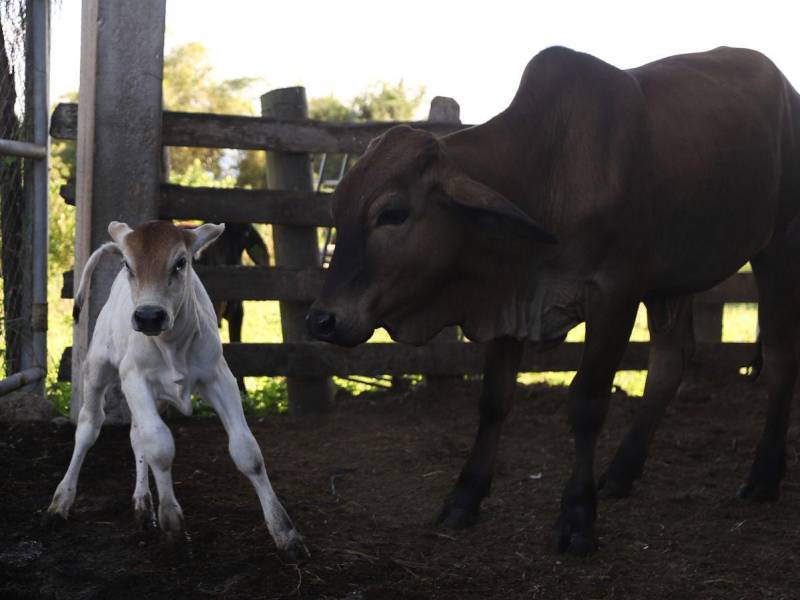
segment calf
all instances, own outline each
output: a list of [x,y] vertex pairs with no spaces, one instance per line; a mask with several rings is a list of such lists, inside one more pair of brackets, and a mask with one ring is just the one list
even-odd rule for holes
[[92,272],[104,254],[120,254],[124,268],[114,280],[108,301],[100,312],[81,372],[83,401],[79,416],[74,450],[67,472],[57,488],[47,512],[49,517],[66,519],[76,494],[77,480],[84,457],[97,438],[104,418],[103,399],[106,388],[119,381],[132,415],[130,436],[136,463],[136,483],[132,504],[138,521],[146,523],[155,520],[147,470],[152,469],[159,497],[158,522],[167,539],[178,539],[183,527],[183,515],[173,490],[171,471],[175,443],[158,410],[168,402],[186,415],[191,414],[191,393],[198,393],[216,410],[228,435],[230,453],[238,469],[250,479],[258,495],[266,523],[282,557],[292,561],[307,552],[301,538],[272,489],[259,446],[247,426],[234,379],[223,356],[213,305],[192,267],[192,259],[224,231],[223,225],[206,224],[194,229],[181,229],[167,222],[150,221],[133,230],[124,223],[112,222],[108,229],[113,241],[98,248],[87,261],[75,299],[75,311],[78,315]]

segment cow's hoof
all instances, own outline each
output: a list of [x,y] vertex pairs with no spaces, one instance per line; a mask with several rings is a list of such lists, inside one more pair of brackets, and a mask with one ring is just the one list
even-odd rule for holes
[[43,528],[54,530],[62,528],[67,523],[67,516],[57,511],[48,509],[43,515],[41,520],[41,524]]
[[444,502],[436,518],[436,524],[445,528],[454,529],[458,529],[472,527],[478,523],[480,510],[479,504],[470,503],[466,504],[460,503],[451,497],[447,497]]
[[748,481],[740,487],[737,493],[737,497],[741,499],[746,499],[758,502],[774,502],[778,500],[780,496],[780,483],[772,483]]
[[602,498],[611,499],[620,499],[629,497],[633,489],[633,481],[627,478],[615,477],[606,472],[598,479],[598,496]]
[[297,535],[287,544],[283,547],[277,547],[277,553],[281,561],[286,564],[300,564],[311,558],[311,555],[301,536]]
[[152,498],[149,493],[141,498],[133,498],[134,520],[137,528],[144,532],[148,532],[157,529],[158,525],[155,513],[153,507]]
[[562,513],[559,517],[553,529],[552,540],[554,551],[560,554],[569,553],[578,556],[586,556],[596,551],[599,547],[599,543],[592,527],[584,528],[579,528],[574,525],[568,514]]

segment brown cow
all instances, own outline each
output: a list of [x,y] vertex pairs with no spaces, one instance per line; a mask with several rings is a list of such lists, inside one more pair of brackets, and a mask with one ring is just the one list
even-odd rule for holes
[[610,495],[626,496],[641,472],[654,430],[680,381],[685,361],[692,351],[690,294],[717,285],[750,259],[760,292],[760,315],[769,399],[768,417],[753,467],[739,495],[762,499],[776,499],[785,468],[785,440],[790,402],[798,368],[796,345],[800,317],[800,263],[786,230],[800,208],[800,97],[773,63],[755,51],[729,48],[672,57],[626,71],[566,48],[549,48],[531,59],[510,107],[486,123],[441,138],[403,125],[377,139],[337,188],[332,211],[339,238],[323,290],[307,319],[315,337],[345,346],[363,342],[381,325],[397,340],[422,345],[444,326],[460,323],[469,339],[488,343],[477,439],[456,486],[445,502],[438,519],[448,527],[474,524],[481,500],[488,493],[501,425],[510,409],[523,342],[546,346],[559,341],[579,322],[586,321],[585,351],[569,392],[569,418],[575,440],[575,470],[566,485],[554,531],[555,549],[584,553],[594,549],[597,494],[594,472],[595,443],[606,416],[612,381],[626,347],[640,300],[646,304],[652,341],[646,387],[638,417],[600,482]]

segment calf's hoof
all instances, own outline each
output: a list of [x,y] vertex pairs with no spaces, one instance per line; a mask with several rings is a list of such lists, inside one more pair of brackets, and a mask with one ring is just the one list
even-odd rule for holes
[[564,511],[560,514],[553,528],[552,535],[552,541],[555,552],[562,554],[567,552],[579,556],[586,556],[596,551],[599,545],[593,525],[587,523],[585,517],[577,510],[573,509]]
[[480,512],[480,503],[462,500],[460,501],[452,496],[448,496],[444,501],[442,506],[437,515],[436,520],[436,524],[448,529],[458,529],[472,527],[478,523]]
[[748,480],[740,487],[737,493],[737,497],[741,499],[746,499],[758,502],[774,502],[778,500],[780,496],[780,483],[771,483],[752,481]]
[[41,521],[41,526],[48,529],[55,530],[62,528],[67,523],[67,515],[51,508],[46,510],[42,516]]
[[311,554],[299,533],[294,535],[289,542],[277,548],[277,553],[281,561],[286,564],[300,564],[311,558]]
[[146,532],[157,529],[158,525],[153,507],[152,498],[149,493],[141,498],[133,497],[134,520],[138,529]]

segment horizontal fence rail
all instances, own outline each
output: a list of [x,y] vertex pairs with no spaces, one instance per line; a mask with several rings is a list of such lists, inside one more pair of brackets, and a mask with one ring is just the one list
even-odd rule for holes
[[[199,113],[164,111],[162,126],[162,142],[164,146],[177,146],[263,150],[286,152],[339,153],[362,154],[371,140],[393,126],[404,124],[439,135],[444,135],[470,126],[459,124],[427,121],[409,122],[385,122],[341,123],[312,120],[285,121],[269,118]],[[55,139],[77,139],[78,104],[60,103],[52,115],[50,133]]]
[[[351,349],[344,349],[320,342],[298,342],[294,343],[244,343],[223,345],[224,355],[235,376],[292,376],[359,375],[368,376],[414,374],[453,376],[482,373],[485,347],[481,344],[454,342],[430,344],[422,348],[390,343],[367,343]],[[554,349],[544,352],[537,352],[531,347],[526,347],[520,367],[520,372],[571,371],[578,368],[583,350],[583,343],[564,343]],[[697,363],[736,367],[746,365],[753,357],[753,343],[698,343],[695,358]],[[623,359],[620,370],[641,370],[646,368],[649,344],[645,342],[630,342]],[[71,348],[67,348],[59,365],[59,380],[69,380],[71,373]]]
[[[213,300],[266,300],[311,301],[316,299],[322,287],[325,269],[319,268],[296,269],[281,267],[258,267],[240,266],[212,267],[197,265],[195,269]],[[758,297],[754,279],[750,273],[739,273],[715,287],[696,295],[696,302],[704,304],[740,303],[754,303],[758,301]],[[73,294],[74,274],[70,271],[64,274],[61,298],[71,298]]]
[[[331,227],[331,193],[311,193],[258,189],[192,187],[161,183],[159,219],[200,220],[210,222],[243,223],[266,223],[283,225]],[[70,206],[75,204],[75,181],[71,180],[59,190],[62,197]]]

